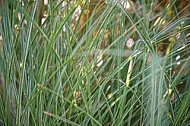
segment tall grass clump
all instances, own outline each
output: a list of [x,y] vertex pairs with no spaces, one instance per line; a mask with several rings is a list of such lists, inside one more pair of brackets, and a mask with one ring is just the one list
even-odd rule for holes
[[119,0],[56,0],[49,0],[47,4],[44,0],[20,0],[1,0],[0,9],[0,114],[0,125],[37,125],[41,126],[52,125],[114,125],[118,126],[127,125],[165,125],[190,125],[190,33],[190,4],[188,1],[175,0],[152,0],[147,1],[143,0],[135,0],[131,1]]

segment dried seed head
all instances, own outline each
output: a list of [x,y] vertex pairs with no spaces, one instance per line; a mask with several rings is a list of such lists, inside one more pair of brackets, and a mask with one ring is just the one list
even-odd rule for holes
[[126,45],[127,48],[131,48],[134,44],[134,40],[131,38],[127,40]]

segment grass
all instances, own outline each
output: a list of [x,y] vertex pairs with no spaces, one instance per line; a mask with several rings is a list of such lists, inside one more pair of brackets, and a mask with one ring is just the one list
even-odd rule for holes
[[[0,25],[1,44],[0,57],[0,69],[1,73],[0,80],[1,91],[0,104],[0,125],[108,125],[190,125],[190,87],[190,59],[188,54],[190,53],[189,35],[190,25],[189,21],[190,14],[188,9],[190,4],[178,5],[179,1],[175,0],[168,4],[168,7],[164,6],[156,0],[149,3],[145,1],[131,3],[130,9],[126,9],[123,5],[118,2],[97,3],[93,4],[86,1],[79,1],[72,3],[68,1],[56,1],[50,0],[47,6],[42,6],[42,1],[5,1],[3,6],[1,2]],[[41,23],[41,7],[46,16],[45,21]],[[125,47],[129,39],[134,41],[133,47]],[[77,14],[76,10],[81,5],[81,13]],[[92,5],[97,5],[91,12]],[[74,13],[77,15],[73,18]],[[64,3],[68,3],[63,7]]]

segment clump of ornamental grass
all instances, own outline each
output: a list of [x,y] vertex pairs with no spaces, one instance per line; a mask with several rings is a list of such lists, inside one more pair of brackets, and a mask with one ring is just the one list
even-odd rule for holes
[[190,80],[190,41],[189,37],[190,23],[189,2],[185,1],[179,4],[178,0],[172,1],[168,3],[160,0],[156,0],[149,3],[144,1],[104,1],[92,0],[64,1],[60,0],[56,1],[51,0],[47,3],[42,1],[1,1],[0,10],[0,101],[0,125],[109,125],[188,125],[190,122],[190,99],[190,90],[189,86]]

